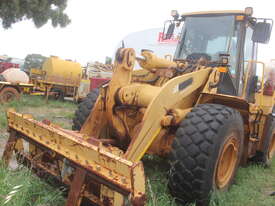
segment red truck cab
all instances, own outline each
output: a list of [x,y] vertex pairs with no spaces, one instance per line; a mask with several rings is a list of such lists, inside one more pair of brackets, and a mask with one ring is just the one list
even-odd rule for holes
[[19,68],[19,64],[9,62],[6,60],[0,60],[0,74],[6,70],[10,68]]

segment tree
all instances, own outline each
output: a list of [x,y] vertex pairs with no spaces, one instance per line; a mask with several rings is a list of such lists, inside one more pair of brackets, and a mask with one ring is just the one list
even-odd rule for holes
[[69,16],[63,12],[67,6],[67,0],[0,0],[0,19],[4,28],[10,28],[12,24],[24,20],[29,19],[33,20],[34,24],[38,28],[42,26],[48,22],[50,19],[54,28],[58,26],[63,27],[67,26],[70,22]]
[[39,54],[30,54],[25,57],[25,61],[23,66],[23,70],[28,73],[31,71],[29,70],[33,68],[40,69],[41,69],[44,62],[44,61],[48,58]]
[[112,64],[112,58],[108,56],[106,56],[105,59],[105,64]]

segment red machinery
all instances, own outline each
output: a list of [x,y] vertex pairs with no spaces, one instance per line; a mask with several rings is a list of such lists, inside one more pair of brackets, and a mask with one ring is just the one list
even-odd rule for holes
[[95,77],[91,77],[93,78],[90,78],[90,91],[94,89],[99,87],[101,85],[109,81],[111,79],[109,78]]
[[19,68],[19,64],[11,63],[12,62],[2,61],[0,59],[0,73],[1,73],[10,68]]

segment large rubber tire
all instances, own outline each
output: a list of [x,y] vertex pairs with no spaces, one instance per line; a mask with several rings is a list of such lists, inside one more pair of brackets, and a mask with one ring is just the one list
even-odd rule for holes
[[99,93],[99,89],[94,89],[89,93],[83,101],[79,104],[74,116],[73,121],[72,129],[75,130],[80,130],[82,126],[85,122],[93,108],[96,101],[98,97]]
[[20,98],[20,93],[17,91],[18,90],[12,87],[4,87],[0,92],[0,103],[5,103],[15,100],[19,100]]
[[[239,112],[231,108],[222,105],[212,104],[202,104],[192,109],[192,110],[181,123],[176,133],[176,136],[172,145],[172,150],[169,156],[171,166],[168,177],[169,181],[168,186],[173,196],[176,198],[177,202],[183,205],[191,203],[195,203],[200,206],[209,204],[211,190],[226,190],[232,183],[242,155],[244,134],[243,121]],[[224,172],[228,166],[230,172],[225,172],[227,178],[223,185],[217,181],[218,174],[222,171],[221,165],[226,166]],[[233,149],[232,157],[227,155],[227,149]],[[225,157],[229,158],[227,164],[221,163]],[[234,144],[230,146],[231,140]]]
[[262,152],[260,152],[260,154],[261,158],[259,159],[261,163],[262,163],[266,166],[270,166],[272,161],[275,156],[275,117],[271,116],[273,115],[272,114],[268,115],[267,124],[267,128],[264,139],[263,143]]

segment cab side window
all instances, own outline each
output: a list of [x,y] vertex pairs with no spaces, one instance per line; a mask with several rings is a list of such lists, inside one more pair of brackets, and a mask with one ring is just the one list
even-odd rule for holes
[[[260,85],[258,80],[260,80],[262,71],[262,66],[256,63],[257,62],[252,62],[248,64],[250,60],[257,60],[257,43],[256,43],[252,41],[253,29],[252,27],[248,26],[246,29],[246,37],[244,47],[244,51],[243,55],[244,59],[244,74],[248,75],[248,78],[246,95],[248,102],[255,102],[255,92],[257,92],[257,89]],[[248,70],[248,65],[250,68],[249,72]],[[241,83],[242,84],[244,83],[244,79]]]
[[[243,73],[241,74],[241,78],[239,84],[239,94],[242,94],[244,86],[246,74],[248,76],[247,71],[249,64],[248,65],[249,61],[250,61],[255,59],[254,52],[255,49],[254,46],[255,45],[253,41],[252,42],[253,29],[249,26],[247,26],[246,31],[244,46],[243,55]],[[254,70],[255,68],[255,63],[252,63],[251,65]],[[248,91],[245,92],[248,93]],[[248,87],[250,87],[249,85]]]
[[253,29],[252,28],[248,26],[246,32],[245,42],[244,49],[244,68],[246,71],[247,65],[249,60],[253,60],[253,47],[254,49],[253,44],[252,37],[253,33]]

